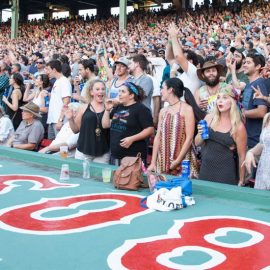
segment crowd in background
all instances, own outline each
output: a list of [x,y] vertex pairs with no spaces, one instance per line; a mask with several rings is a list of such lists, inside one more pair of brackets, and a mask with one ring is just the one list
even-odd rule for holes
[[[20,25],[18,39],[10,40],[10,24],[1,24],[0,29],[0,144],[14,148],[51,153],[59,152],[60,146],[68,146],[70,157],[118,165],[125,156],[135,156],[140,153],[149,171],[177,175],[181,174],[181,162],[189,159],[191,168],[191,177],[242,186],[251,179],[255,179],[255,189],[270,189],[270,167],[267,162],[270,154],[270,116],[268,112],[270,101],[270,20],[267,16],[270,2],[257,1],[252,3],[231,3],[227,6],[218,7],[207,5],[194,11],[188,10],[177,16],[173,10],[154,12],[137,11],[129,15],[127,29],[118,31],[118,18],[112,17],[104,19],[82,18],[34,22]],[[204,118],[209,130],[208,138],[203,138],[204,130],[201,122]],[[44,138],[51,141],[50,145],[40,151],[40,145]]]

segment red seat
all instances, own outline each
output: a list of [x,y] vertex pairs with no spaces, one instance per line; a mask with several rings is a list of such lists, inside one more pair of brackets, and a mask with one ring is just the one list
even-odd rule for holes
[[53,140],[46,139],[44,139],[40,142],[39,149],[40,150],[50,145],[52,141]]

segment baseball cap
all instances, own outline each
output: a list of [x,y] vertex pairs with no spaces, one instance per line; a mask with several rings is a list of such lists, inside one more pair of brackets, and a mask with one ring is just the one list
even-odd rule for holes
[[226,52],[226,48],[222,46],[221,45],[218,49],[218,51],[219,51],[223,53],[224,53]]
[[43,58],[43,56],[40,52],[36,52],[32,54],[35,55],[39,58]]
[[115,64],[118,64],[119,63],[124,65],[128,67],[130,63],[130,62],[127,58],[123,57],[120,57],[116,62],[115,60]]
[[246,57],[245,56],[244,54],[245,48],[241,47],[242,48],[231,47],[230,50],[230,52],[234,53],[236,51],[242,54],[242,56]]
[[189,41],[187,41],[187,43],[186,41],[184,45],[192,48],[194,47],[193,43]]
[[165,54],[165,49],[164,48],[160,48],[158,51],[159,54]]

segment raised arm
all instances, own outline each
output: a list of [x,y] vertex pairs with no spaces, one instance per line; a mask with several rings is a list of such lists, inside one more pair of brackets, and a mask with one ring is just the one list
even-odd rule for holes
[[188,71],[188,61],[184,54],[184,53],[180,44],[178,40],[178,33],[179,31],[174,23],[171,23],[168,29],[168,31],[172,44],[172,48],[174,57],[180,65],[185,73],[186,72]]

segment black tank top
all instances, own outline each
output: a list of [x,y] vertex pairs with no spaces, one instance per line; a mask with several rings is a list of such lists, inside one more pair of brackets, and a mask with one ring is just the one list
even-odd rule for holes
[[215,131],[209,126],[209,139],[205,141],[205,144],[202,148],[202,163],[201,165],[199,179],[236,185],[239,179],[238,176],[237,165],[234,151],[230,150],[230,147],[235,146],[235,143],[230,133],[231,132],[224,133]]
[[[77,149],[84,154],[93,156],[97,157],[101,156],[109,151],[109,129],[103,129],[101,122],[104,112],[98,113],[97,114],[91,110],[89,105],[83,115],[81,125]],[[101,130],[100,136],[96,136],[97,121],[99,121],[99,127]]]
[[[16,130],[20,124],[22,120],[22,112],[20,108],[24,104],[23,99],[22,97],[19,101],[18,99],[18,110],[16,111],[14,111],[6,105],[6,113],[12,121],[14,128],[14,130]],[[8,101],[12,104],[11,93],[9,97],[8,96]],[[14,90],[15,89],[11,90],[14,91]]]

